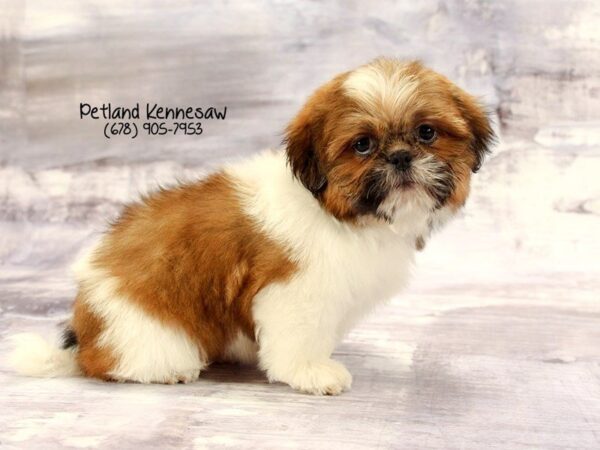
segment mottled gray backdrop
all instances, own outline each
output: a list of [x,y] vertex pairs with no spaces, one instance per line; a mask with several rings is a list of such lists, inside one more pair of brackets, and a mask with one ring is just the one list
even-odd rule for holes
[[[599,448],[600,433],[600,178],[600,2],[583,0],[249,1],[0,0],[0,336],[24,330],[52,335],[55,323],[66,314],[75,290],[67,269],[76,254],[94,239],[124,202],[161,183],[193,177],[227,160],[279,145],[283,128],[312,90],[333,75],[381,55],[420,59],[481,98],[495,118],[501,142],[475,179],[472,198],[461,217],[430,242],[421,256],[411,288],[351,334],[336,354],[355,375],[354,390],[339,399],[323,401],[296,396],[282,386],[266,386],[260,373],[223,368],[187,389],[109,387],[82,380],[31,381],[17,377],[1,363],[0,443],[14,446],[191,447],[271,445],[310,448],[325,443],[346,448],[487,448],[492,445],[523,448]],[[205,122],[202,136],[115,137],[103,138],[103,121],[79,120],[79,102],[120,105],[154,102],[167,106],[228,106],[227,120]],[[0,341],[2,360],[9,346]]]

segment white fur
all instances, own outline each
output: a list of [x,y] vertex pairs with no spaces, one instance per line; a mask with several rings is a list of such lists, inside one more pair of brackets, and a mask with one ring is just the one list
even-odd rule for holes
[[245,334],[240,331],[234,340],[225,350],[222,361],[235,362],[247,365],[256,364],[258,361],[258,345],[254,341],[249,339]]
[[417,90],[419,83],[417,78],[409,74],[397,63],[392,70],[384,66],[390,62],[376,61],[368,65],[359,68],[352,72],[344,82],[343,86],[347,94],[358,101],[372,113],[384,114],[388,118],[392,118],[406,110],[407,105],[414,104],[417,97]]
[[[384,203],[394,223],[388,224],[375,220],[356,225],[341,222],[325,211],[305,187],[293,177],[283,152],[267,152],[239,164],[228,167],[227,171],[234,179],[244,210],[268,236],[288,249],[299,270],[290,280],[269,285],[259,292],[252,303],[258,346],[240,333],[223,355],[223,359],[251,363],[257,359],[271,381],[286,382],[296,389],[317,394],[337,394],[351,386],[352,377],[342,364],[331,359],[332,352],[344,335],[361,317],[405,287],[413,260],[416,238],[427,234],[433,215],[430,201],[422,195],[406,192],[391,196]],[[181,329],[166,325],[146,313],[131,300],[118,295],[118,280],[90,263],[94,251],[75,266],[74,270],[88,305],[102,320],[105,327],[98,344],[107,348],[117,357],[118,364],[110,375],[118,380],[169,383],[195,380],[206,364],[201,348]],[[25,373],[49,376],[77,373],[72,350],[60,350],[50,347],[38,338],[28,337],[20,347],[18,365]]]
[[145,383],[166,383],[187,382],[196,380],[201,370],[206,366],[199,347],[183,330],[173,326],[168,326],[146,313],[131,300],[120,296],[117,292],[118,279],[90,264],[92,253],[75,266],[74,270],[81,287],[86,293],[84,298],[91,310],[103,320],[104,329],[98,340],[98,346],[108,348],[117,359],[118,363],[110,374],[112,378],[121,381],[133,381]]
[[246,213],[252,217],[269,236],[287,248],[300,269],[289,281],[269,285],[256,296],[253,303],[253,314],[259,346],[259,363],[271,380],[283,381],[300,390],[318,394],[334,394],[350,387],[351,376],[343,366],[330,358],[333,349],[348,330],[366,313],[376,305],[388,299],[406,285],[415,249],[415,238],[427,232],[430,208],[418,201],[394,203],[395,221],[390,225],[376,221],[364,227],[341,222],[325,211],[313,197],[292,175],[283,153],[272,152],[260,155],[242,164],[228,168],[228,173],[239,181],[241,199]]
[[436,185],[444,182],[448,176],[447,172],[443,170],[444,164],[434,156],[430,154],[426,154],[412,160],[411,173],[417,183],[425,185],[431,185],[435,187]]
[[40,336],[32,333],[22,333],[10,337],[15,348],[9,356],[9,364],[17,370],[19,374],[35,377],[50,377],[73,376],[79,375],[80,371],[75,359],[76,349],[69,349],[63,350],[45,340]]

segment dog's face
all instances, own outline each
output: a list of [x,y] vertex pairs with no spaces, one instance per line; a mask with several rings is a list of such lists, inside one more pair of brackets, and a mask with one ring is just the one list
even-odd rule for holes
[[354,221],[367,215],[392,222],[397,209],[406,204],[417,204],[432,211],[448,206],[453,211],[463,205],[468,195],[471,172],[477,171],[494,137],[487,116],[475,99],[442,76],[416,63],[404,63],[394,60],[380,59],[353,71],[342,74],[320,88],[308,101],[287,129],[286,139],[288,158],[294,174],[331,214],[341,220]]

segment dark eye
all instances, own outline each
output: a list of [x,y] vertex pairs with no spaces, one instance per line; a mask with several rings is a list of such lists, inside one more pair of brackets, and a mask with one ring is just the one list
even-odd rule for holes
[[437,137],[437,134],[434,128],[429,125],[425,124],[421,125],[417,128],[417,134],[419,141],[426,144],[430,144],[434,142]]
[[353,143],[353,149],[360,155],[367,155],[372,152],[374,147],[373,142],[369,137],[365,136],[360,138]]

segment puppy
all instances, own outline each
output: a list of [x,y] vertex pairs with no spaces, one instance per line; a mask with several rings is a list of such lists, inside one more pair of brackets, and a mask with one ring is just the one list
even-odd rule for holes
[[382,59],[339,75],[316,91],[287,128],[284,151],[263,153],[223,169],[195,183],[159,191],[126,208],[101,241],[76,267],[78,291],[62,349],[54,349],[36,336],[21,335],[13,360],[22,373],[41,376],[82,374],[104,380],[149,383],[193,382],[212,361],[257,362],[271,381],[283,382],[298,390],[314,394],[338,394],[350,387],[352,378],[345,366],[330,358],[335,347],[349,329],[372,308],[397,293],[406,285],[415,250],[423,246],[431,231],[451,218],[466,203],[471,175],[478,170],[494,136],[488,118],[476,100],[442,76],[414,62]]

